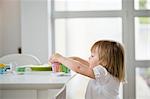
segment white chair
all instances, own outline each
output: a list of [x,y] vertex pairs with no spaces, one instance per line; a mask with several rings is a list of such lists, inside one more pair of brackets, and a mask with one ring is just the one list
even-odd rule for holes
[[32,64],[36,65],[37,63],[37,65],[42,63],[40,61],[37,57],[36,57],[32,55],[28,54],[9,54],[7,55],[6,55],[0,58],[0,63],[10,64],[19,65],[17,66],[22,65],[27,65]]
[[87,85],[89,80],[89,78],[79,74],[76,74],[67,82],[66,83],[60,91],[56,94],[54,99],[84,99],[85,94]]
[[66,85],[64,85],[63,88],[61,88],[59,92],[55,95],[54,99],[66,99]]

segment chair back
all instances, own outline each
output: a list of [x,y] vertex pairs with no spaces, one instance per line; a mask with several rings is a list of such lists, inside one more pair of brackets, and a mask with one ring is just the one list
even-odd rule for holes
[[10,54],[6,55],[0,58],[0,63],[10,64],[14,64],[19,66],[20,65],[27,65],[31,64],[36,65],[41,64],[40,60],[36,57],[32,55],[28,54]]
[[63,85],[63,89],[62,87],[59,92],[56,94],[54,99],[84,99],[87,85],[89,80],[89,78],[79,74],[75,74],[69,79],[71,80],[68,80],[64,86]]

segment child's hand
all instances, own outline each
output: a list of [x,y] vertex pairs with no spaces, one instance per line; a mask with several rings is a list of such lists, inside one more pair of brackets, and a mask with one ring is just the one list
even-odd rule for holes
[[63,56],[57,53],[56,53],[52,55],[49,60],[50,63],[61,63],[60,60],[62,57],[63,59]]

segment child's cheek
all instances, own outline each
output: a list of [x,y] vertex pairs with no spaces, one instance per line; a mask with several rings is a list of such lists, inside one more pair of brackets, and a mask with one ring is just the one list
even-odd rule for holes
[[96,63],[95,65],[94,61],[91,61],[90,66],[91,68],[95,67]]

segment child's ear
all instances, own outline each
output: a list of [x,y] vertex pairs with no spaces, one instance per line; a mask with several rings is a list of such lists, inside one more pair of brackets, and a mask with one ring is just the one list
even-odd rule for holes
[[102,60],[99,60],[99,65],[103,65],[103,64]]
[[100,59],[99,64],[103,66],[107,66],[107,62],[103,60],[101,60]]

